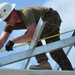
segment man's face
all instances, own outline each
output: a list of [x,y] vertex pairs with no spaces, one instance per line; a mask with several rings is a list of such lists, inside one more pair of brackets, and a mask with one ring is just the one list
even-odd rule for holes
[[16,24],[16,20],[13,12],[4,20],[8,25],[13,26]]

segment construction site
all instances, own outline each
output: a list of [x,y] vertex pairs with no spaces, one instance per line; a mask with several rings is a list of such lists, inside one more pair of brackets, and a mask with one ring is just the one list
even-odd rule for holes
[[[23,62],[22,67],[21,69],[0,69],[0,75],[36,75],[34,74],[39,75],[47,75],[45,74],[50,75],[61,75],[59,74],[64,75],[75,75],[75,72],[73,71],[67,71],[69,70],[64,71],[60,70],[60,68],[56,63],[56,65],[53,70],[31,70],[27,69],[29,62],[30,64],[30,59],[36,55],[38,54],[51,52],[58,49],[63,48],[65,48],[65,49],[66,54],[67,56],[70,51],[72,47],[73,45],[74,47],[75,41],[75,31],[73,30],[72,30],[58,34],[47,37],[42,39],[38,40],[44,27],[45,23],[45,21],[44,23],[40,17],[40,20],[39,21],[36,29],[32,40],[29,46],[29,49],[24,51],[19,52],[9,55],[5,56],[0,58],[0,67],[14,63],[24,60],[24,64]],[[36,47],[37,42],[40,41],[50,38],[51,38],[65,34],[70,33],[68,32],[73,32],[72,36],[69,38],[68,38],[61,40],[48,44],[42,45],[44,46]],[[25,45],[26,44],[23,44],[19,45],[19,47],[21,46]],[[4,50],[0,51],[2,52],[6,51]],[[15,48],[18,47],[18,46],[17,46],[15,47],[13,48]],[[64,47],[68,47],[66,48]],[[44,50],[41,50],[42,49]]]
[[[75,25],[73,24],[75,24],[74,20],[75,20],[75,12],[74,8],[75,4],[74,1],[70,0],[69,1],[67,0],[57,0],[55,3],[55,0],[36,0],[32,1],[28,0],[20,1],[21,0],[17,1],[9,0],[9,3],[5,2],[3,3],[5,4],[0,4],[0,75],[75,75],[75,27],[74,29]],[[26,11],[23,11],[23,8],[22,9],[22,13],[21,10],[16,9],[17,8],[22,7],[27,7],[29,6],[40,6],[40,7],[44,6],[48,7],[48,11],[47,13],[45,9],[37,9],[35,13],[31,11],[32,10],[31,8]],[[47,35],[49,37],[42,38],[40,38],[45,36],[45,34],[43,32],[44,36],[42,36],[42,33],[44,29],[44,27],[45,27],[46,31],[47,31],[46,33],[50,33],[54,31],[55,33]],[[47,67],[42,68],[41,66],[41,62],[45,60],[44,59],[46,59],[45,61],[48,62],[49,62],[50,65],[49,66],[46,64]],[[53,18],[52,18],[53,24],[50,20],[52,15],[54,14],[54,16],[56,16],[55,12],[58,11],[61,17]],[[46,20],[44,22],[43,18],[44,16],[48,17],[49,16],[48,21],[53,26],[50,26],[46,27],[45,26],[47,24],[48,24]],[[50,53],[58,50],[59,50],[58,54],[57,51],[54,58],[54,60]],[[51,6],[52,10],[54,9],[54,11],[52,11],[51,10],[52,14],[50,13],[50,8]],[[59,25],[61,27],[54,27],[52,24],[56,25],[55,26]],[[30,69],[30,65],[31,67],[33,65],[35,69]],[[47,61],[48,60],[44,57],[46,54],[49,60]],[[40,41],[42,45],[39,46],[38,44]],[[5,28],[3,31],[3,25],[6,24],[4,28]],[[58,37],[57,39],[53,40],[51,39]],[[18,41],[16,42],[12,41],[15,39]],[[40,56],[41,54],[45,54],[44,56]],[[2,0],[0,0],[0,3],[4,1]],[[9,38],[9,36],[11,33],[12,31],[12,34]],[[25,34],[28,32],[29,32],[29,35]],[[46,16],[47,14],[51,14],[51,15]],[[37,15],[40,15],[39,18],[35,18],[39,16]],[[36,59],[36,56],[38,56],[38,59]],[[41,68],[40,70],[39,67],[38,67],[39,65]],[[3,5],[6,4],[7,6]],[[37,65],[34,64],[38,64],[38,66],[37,66]],[[15,4],[16,6],[16,8],[15,8]],[[47,28],[50,27],[50,29]],[[43,64],[44,66],[45,64],[45,63]],[[70,5],[69,7],[67,6]],[[40,14],[41,11],[41,16]],[[17,32],[15,31],[18,30]],[[48,31],[47,30],[51,30],[49,31]],[[54,41],[57,40],[59,41]],[[65,58],[67,57],[68,59]],[[58,24],[56,23],[58,22]],[[2,31],[2,35],[1,33]],[[7,47],[8,45],[8,49]],[[61,52],[59,51],[61,50]],[[70,63],[68,62],[70,61]],[[71,65],[69,64],[71,63]],[[1,6],[2,5],[4,6]],[[57,22],[56,21],[57,19]],[[60,25],[61,24],[63,25]],[[53,29],[54,28],[56,29]],[[23,30],[25,31],[22,31]],[[57,33],[59,34],[56,34]],[[15,37],[17,38],[14,38]],[[61,40],[58,40],[59,39]],[[69,61],[68,60],[69,58]]]

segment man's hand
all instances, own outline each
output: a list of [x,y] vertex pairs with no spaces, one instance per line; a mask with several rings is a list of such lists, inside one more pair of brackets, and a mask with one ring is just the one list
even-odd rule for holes
[[9,40],[5,46],[6,50],[9,51],[13,50],[13,47],[14,43],[13,42]]

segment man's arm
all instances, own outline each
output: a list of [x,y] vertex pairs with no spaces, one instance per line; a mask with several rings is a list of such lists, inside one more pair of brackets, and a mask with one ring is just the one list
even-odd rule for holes
[[11,40],[13,43],[18,43],[27,42],[31,41],[35,31],[36,27],[35,23],[33,23],[27,27],[27,33],[19,37],[15,38]]
[[1,49],[7,40],[10,34],[10,33],[3,31],[0,37],[0,49]]

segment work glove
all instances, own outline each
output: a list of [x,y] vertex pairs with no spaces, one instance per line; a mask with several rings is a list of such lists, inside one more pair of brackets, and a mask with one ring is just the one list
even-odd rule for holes
[[12,51],[13,49],[14,42],[13,44],[13,42],[9,40],[5,46],[6,50],[8,51]]

